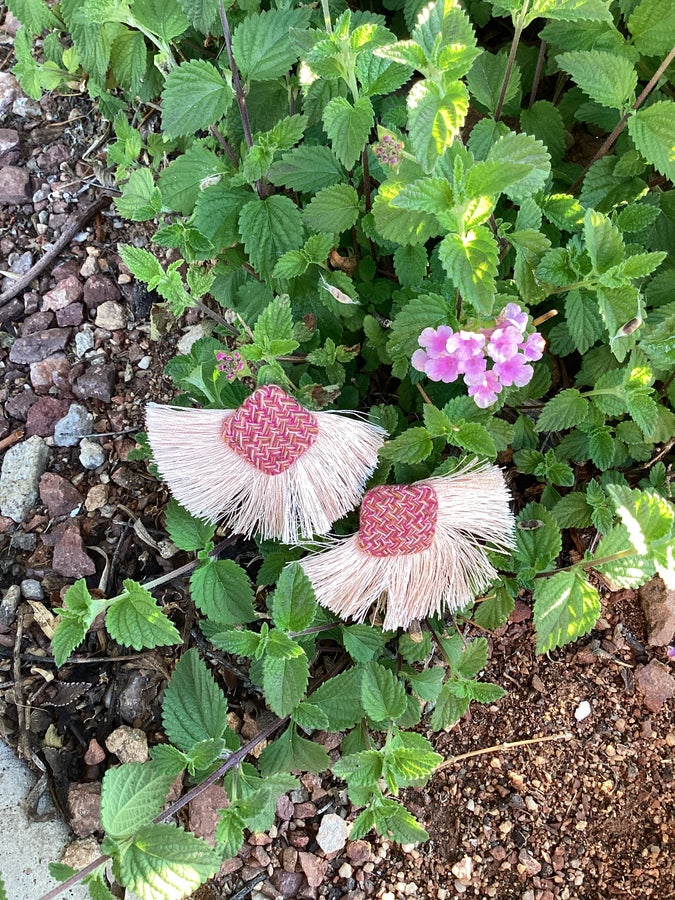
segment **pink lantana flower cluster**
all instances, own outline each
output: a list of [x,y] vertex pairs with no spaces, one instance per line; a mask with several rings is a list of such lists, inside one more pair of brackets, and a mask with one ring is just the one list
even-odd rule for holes
[[218,371],[225,375],[226,379],[230,381],[234,380],[237,374],[243,370],[245,364],[241,354],[235,350],[229,353],[221,352],[216,352],[217,367]]
[[411,361],[414,368],[425,373],[432,381],[454,382],[461,375],[478,408],[486,408],[495,402],[503,387],[517,386],[521,387],[529,383],[533,376],[532,362],[541,359],[545,344],[543,336],[537,332],[525,335],[528,318],[517,303],[509,303],[497,317],[493,326],[472,331],[461,330],[456,332],[449,326],[442,325],[437,328],[425,328],[417,339],[422,349],[415,351]]

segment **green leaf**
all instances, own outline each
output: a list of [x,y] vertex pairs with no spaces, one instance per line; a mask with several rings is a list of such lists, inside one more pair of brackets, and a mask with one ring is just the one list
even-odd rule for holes
[[650,555],[655,545],[670,535],[675,517],[675,512],[667,499],[652,491],[631,489],[620,485],[609,484],[607,490],[628,533],[632,544],[638,552],[644,555]]
[[659,410],[658,405],[651,395],[651,390],[633,390],[626,393],[625,401],[630,415],[645,435],[651,435],[657,426]]
[[370,662],[363,670],[361,690],[361,700],[366,714],[375,722],[381,722],[396,719],[404,713],[406,707],[405,690],[403,685],[390,670],[375,662]]
[[275,625],[284,631],[291,632],[297,632],[302,631],[310,626],[315,616],[317,605],[312,584],[300,565],[294,562],[287,566],[282,572],[272,599],[272,617]]
[[198,191],[192,223],[216,248],[224,248],[239,242],[238,218],[242,208],[252,197],[250,190],[243,188],[229,187],[228,180],[224,178],[217,184],[208,186]]
[[547,402],[542,410],[536,425],[537,431],[559,431],[575,427],[584,421],[589,413],[589,401],[576,389],[570,388],[562,391]]
[[221,864],[221,855],[204,841],[172,824],[159,824],[144,826],[135,836],[133,841],[123,854],[118,864],[120,882],[132,891],[142,900],[177,900],[190,896],[200,885],[217,872]]
[[[467,82],[472,96],[487,109],[491,116],[494,117],[507,69],[507,54],[503,52],[496,54],[485,51],[475,60],[467,77]],[[503,104],[507,104],[520,93],[520,72],[516,64],[511,72]]]
[[181,550],[190,551],[202,550],[211,540],[216,530],[216,526],[203,520],[194,517],[175,500],[171,500],[165,511],[165,525],[171,541]]
[[301,728],[308,733],[317,730],[327,730],[329,727],[329,720],[326,714],[317,706],[312,703],[301,701],[292,712],[292,720]]
[[[594,562],[594,566],[603,577],[607,579],[612,589],[631,588],[637,588],[650,579],[654,574],[654,565],[645,555],[637,553],[629,553],[606,563],[598,563]],[[633,545],[626,526],[622,524],[614,527],[602,538],[596,549],[593,559],[599,560],[633,550]]]
[[289,714],[305,696],[309,675],[307,656],[303,654],[289,658],[278,658],[267,655],[263,661],[263,688],[267,704],[280,718]]
[[628,119],[628,131],[638,151],[663,175],[671,181],[675,181],[675,155],[673,149],[675,145],[675,104],[669,100],[663,100],[639,110]]
[[498,255],[497,243],[489,229],[483,226],[478,226],[463,237],[458,234],[448,234],[441,243],[439,250],[441,262],[465,300],[469,302],[480,314],[489,315],[492,311],[495,293],[495,281],[497,273]]
[[560,110],[549,101],[545,100],[535,101],[530,108],[521,112],[520,118],[521,128],[527,133],[532,135],[543,143],[554,160],[559,161],[565,154],[565,128]]
[[278,195],[273,195],[263,200],[253,199],[243,207],[239,217],[239,226],[245,249],[254,268],[264,278],[269,277],[274,267],[275,260],[287,251],[299,249],[304,243],[304,231],[300,211],[290,198]]
[[571,232],[576,232],[580,230],[585,214],[585,210],[577,199],[567,194],[552,194],[545,199],[542,208],[544,215],[561,230]]
[[459,81],[450,83],[444,90],[436,82],[421,80],[414,84],[408,94],[408,126],[411,144],[416,157],[426,172],[431,172],[437,160],[453,142],[459,130],[463,125],[468,109],[468,93],[463,83]]
[[117,79],[122,87],[134,95],[139,92],[142,79],[146,72],[147,60],[147,51],[143,35],[136,30],[124,29],[114,40],[111,47],[111,65]]
[[305,739],[298,735],[295,726],[291,725],[286,731],[267,746],[260,757],[260,770],[266,777],[275,773],[285,773],[289,771],[320,772],[330,769],[331,761],[325,749],[315,741]]
[[332,767],[333,774],[347,782],[350,800],[356,805],[366,805],[374,793],[378,792],[377,784],[382,775],[383,767],[383,756],[378,750],[365,750],[360,752],[342,756]]
[[451,728],[466,712],[470,703],[470,697],[458,697],[451,689],[451,683],[446,683],[442,687],[432,714],[431,721],[432,730],[436,731],[445,730]]
[[527,504],[518,516],[518,526],[516,530],[516,549],[513,555],[518,570],[524,567],[529,567],[535,571],[545,571],[551,568],[561,551],[562,543],[559,529],[553,517],[542,504],[532,502]]
[[161,811],[172,783],[175,779],[174,775],[161,771],[157,765],[150,763],[127,763],[115,768],[109,768],[103,777],[101,799],[101,824],[108,837],[118,840],[134,835],[142,826],[150,823]]
[[421,780],[426,781],[432,773],[436,770],[443,760],[443,756],[431,750],[423,750],[419,748],[410,748],[402,747],[387,752],[385,756],[386,773],[394,778],[397,787],[408,787]]
[[413,670],[409,672],[404,670],[406,679],[409,683],[412,690],[417,696],[426,701],[431,702],[435,702],[440,692],[445,672],[444,666],[434,666],[433,668],[424,670],[420,672]]
[[492,459],[496,459],[497,451],[495,443],[488,429],[483,424],[468,422],[459,422],[457,431],[453,431],[447,435],[448,442],[472,453]]
[[82,617],[65,611],[61,615],[51,642],[55,663],[58,669],[64,664],[70,655],[84,640],[90,627]]
[[419,348],[418,338],[424,328],[429,327],[436,328],[442,324],[447,324],[448,319],[453,315],[452,307],[445,298],[437,294],[423,294],[413,298],[394,319],[390,331],[387,348],[393,360],[400,363],[395,372],[401,378],[405,376],[409,370],[410,358],[415,350]]
[[34,33],[39,34],[45,29],[58,28],[61,24],[52,11],[43,0],[8,0],[7,7],[12,13],[23,25],[28,27]]
[[637,74],[632,63],[625,57],[618,54],[597,50],[565,52],[557,56],[557,62],[561,69],[569,73],[582,90],[595,101],[605,107],[622,110],[634,101],[637,82]]
[[592,522],[592,507],[590,506],[585,494],[581,492],[573,492],[566,495],[559,500],[551,511],[554,519],[560,528],[584,528],[590,526]]
[[386,442],[380,450],[380,456],[384,459],[411,464],[419,462],[427,458],[433,450],[432,440],[426,428],[416,427],[407,430],[392,440]]
[[527,134],[510,132],[499,139],[493,146],[488,154],[487,160],[502,162],[506,164],[516,163],[526,164],[530,167],[529,174],[516,183],[506,188],[504,192],[511,200],[520,203],[543,188],[550,175],[550,156],[542,142]]
[[492,703],[504,696],[506,692],[498,685],[487,682],[465,681],[461,686],[465,694],[472,700],[482,703]]
[[463,651],[456,667],[459,673],[465,678],[472,678],[477,675],[480,671],[486,667],[488,660],[488,647],[486,638],[478,638],[467,645]]
[[220,175],[226,171],[225,164],[213,152],[198,144],[195,144],[169,164],[160,174],[159,183],[163,204],[166,208],[188,215],[192,213],[203,184],[208,184],[212,176]]
[[657,56],[668,53],[675,43],[675,21],[672,14],[672,6],[669,0],[643,0],[634,9],[627,22],[630,31],[633,37],[635,46],[640,53],[646,56]]
[[565,299],[565,314],[568,330],[579,353],[584,354],[595,344],[602,335],[602,324],[599,316],[597,303],[584,291],[572,290],[567,295]]
[[189,23],[179,6],[177,0],[134,0],[132,14],[133,18],[150,32],[159,37],[166,43],[183,34],[189,28]]
[[162,716],[163,726],[169,741],[183,751],[190,752],[195,744],[211,739],[218,739],[222,737],[227,726],[227,701],[210,672],[193,647],[184,653],[177,664],[165,693]]
[[584,237],[589,255],[595,272],[601,274],[620,263],[624,254],[624,248],[623,239],[619,230],[607,217],[593,209],[587,209],[584,221]]
[[590,457],[592,461],[600,470],[604,471],[612,465],[615,453],[615,444],[612,435],[611,429],[607,426],[599,426],[591,429],[587,432],[588,436]]
[[359,815],[353,824],[350,836],[354,840],[366,834],[371,828],[375,828],[384,837],[400,843],[414,843],[428,840],[429,835],[419,824],[415,818],[398,802],[389,798],[378,799],[369,808]]
[[218,0],[178,0],[183,11],[195,29],[205,35],[209,34],[211,27],[214,23],[218,14]]
[[106,617],[106,627],[110,635],[122,645],[132,647],[136,650],[181,643],[182,639],[177,629],[162,611],[157,602],[147,590],[131,579],[124,579],[124,591],[108,609]]
[[363,624],[356,624],[340,627],[341,637],[345,648],[353,660],[357,663],[367,663],[380,657],[384,647],[391,635],[375,627]]
[[232,97],[232,89],[215,66],[205,60],[194,59],[182,63],[168,74],[162,94],[162,127],[166,137],[176,137],[184,135],[192,135],[201,130],[206,130],[225,116]]
[[394,254],[394,267],[399,283],[404,286],[411,287],[419,284],[423,281],[426,274],[428,263],[428,258],[426,250],[421,244],[412,246],[402,246],[397,248]]
[[534,622],[537,634],[536,653],[543,653],[571,642],[590,631],[599,617],[601,609],[598,592],[587,580],[582,572],[559,572],[547,579],[538,579],[535,584],[534,595]]
[[530,166],[526,163],[515,163],[509,164],[494,160],[492,161],[478,162],[469,168],[464,180],[464,188],[467,197],[496,196],[503,192],[510,186],[520,181],[530,173]]
[[350,184],[336,184],[318,191],[305,208],[302,215],[306,225],[317,232],[340,233],[349,229],[356,223],[359,215],[359,197],[356,191]]
[[280,352],[274,347],[283,341],[288,347],[287,353],[298,347],[298,342],[293,339],[293,325],[289,298],[278,296],[262,311],[256,322],[253,333],[255,344],[264,355],[273,356]]
[[164,277],[164,271],[160,264],[154,255],[148,251],[141,248],[137,248],[130,245],[119,245],[119,252],[124,263],[135,277],[139,280],[147,284],[150,290],[155,289],[160,280]]
[[412,72],[408,65],[403,65],[364,51],[357,56],[355,68],[355,73],[362,89],[362,93],[370,97],[379,95],[392,94],[408,81]]
[[244,832],[247,824],[242,818],[237,808],[231,806],[218,811],[218,823],[216,827],[215,836],[224,858],[228,859],[237,855],[244,842]]
[[311,694],[310,701],[321,709],[327,716],[329,720],[329,731],[341,731],[352,727],[364,717],[365,713],[361,700],[361,684],[362,672],[360,668],[353,667],[329,679]]
[[258,13],[249,13],[234,31],[232,42],[233,56],[245,80],[254,81],[266,81],[275,79],[286,74],[297,61],[299,54],[293,43],[288,38],[290,29],[301,28],[307,24],[310,16],[310,9],[275,9]]
[[253,590],[245,571],[232,560],[206,560],[192,575],[190,581],[191,596],[197,607],[207,616],[215,622],[230,625],[245,624],[254,620],[256,615],[253,603],[254,597]]
[[342,164],[349,170],[354,166],[365,146],[374,123],[374,114],[371,102],[367,97],[361,97],[353,105],[345,97],[334,97],[325,107],[322,118],[324,128],[330,140],[334,153]]
[[504,624],[508,619],[515,606],[515,601],[511,592],[504,588],[499,588],[495,591],[495,595],[487,598],[477,605],[472,617],[475,622],[480,626],[489,630],[493,630]]
[[224,626],[220,623],[206,620],[201,623],[201,629],[214,646],[235,655],[253,658],[256,654],[262,638],[258,633],[244,629],[242,630],[231,627]]
[[271,166],[267,174],[268,179],[277,186],[283,186],[302,193],[313,193],[342,181],[346,174],[330,147],[323,146],[308,146],[304,144],[283,154],[281,158]]
[[[411,245],[424,244],[430,237],[440,234],[440,227],[438,221],[432,216],[402,208],[398,204],[399,198],[407,188],[403,182],[384,182],[380,187],[373,203],[373,217],[376,229],[375,238],[380,238],[400,244],[407,244]],[[362,224],[368,222],[368,217],[364,217]]]

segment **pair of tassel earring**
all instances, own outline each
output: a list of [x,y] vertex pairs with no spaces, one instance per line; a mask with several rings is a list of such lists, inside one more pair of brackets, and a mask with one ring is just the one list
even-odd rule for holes
[[406,628],[415,620],[465,606],[490,584],[496,573],[487,556],[488,551],[506,552],[512,544],[514,526],[507,489],[500,470],[492,465],[468,464],[449,474],[408,485],[377,486],[364,494],[365,484],[374,471],[387,432],[377,426],[333,412],[310,412],[277,385],[259,387],[235,410],[197,410],[151,404],[147,408],[147,435],[159,471],[177,500],[194,516],[213,522],[223,520],[234,532],[292,543],[328,533],[333,523],[361,503],[359,532],[345,539],[329,539],[329,548],[309,555],[300,563],[312,583],[319,602],[341,617],[363,621],[373,605],[384,606],[383,629]]

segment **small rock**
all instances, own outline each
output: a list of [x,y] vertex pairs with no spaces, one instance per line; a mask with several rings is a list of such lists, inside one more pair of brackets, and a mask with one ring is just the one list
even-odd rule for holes
[[66,849],[61,859],[62,863],[69,866],[74,869],[78,870],[93,862],[101,855],[100,847],[95,838],[91,837],[73,841]]
[[110,300],[102,303],[97,309],[95,321],[96,326],[109,331],[113,331],[125,329],[128,321],[128,317],[125,308],[115,301]]
[[4,166],[0,171],[0,206],[18,206],[23,205],[30,201],[31,194],[30,183],[30,176],[27,170],[23,168],[15,166]]
[[520,863],[525,867],[525,870],[528,875],[533,876],[539,874],[542,868],[541,864],[536,860],[526,848],[520,850],[518,858]]
[[95,274],[86,279],[84,286],[84,290],[83,297],[85,305],[90,308],[98,307],[104,303],[110,301],[117,301],[122,297],[119,289],[113,279],[108,276],[100,274]]
[[292,819],[295,811],[294,805],[288,796],[289,795],[282,795],[277,799],[276,806],[278,817],[283,821],[288,821]]
[[25,315],[25,303],[19,298],[15,298],[0,306],[0,324],[19,321]]
[[148,749],[146,733],[140,729],[136,729],[123,725],[112,731],[105,742],[107,749],[118,756],[121,763],[134,762],[145,762],[148,758]]
[[56,287],[44,295],[42,309],[54,311],[61,310],[70,305],[77,302],[81,299],[83,293],[83,289],[78,278],[73,275],[70,275],[57,283]]
[[345,821],[338,814],[330,813],[323,816],[316,838],[320,848],[326,853],[332,853],[342,849],[346,844],[349,832],[349,827]]
[[85,502],[85,508],[89,513],[100,509],[107,503],[109,489],[107,485],[101,484],[96,484],[88,492]]
[[520,623],[527,621],[532,617],[532,609],[522,601],[516,598],[514,609],[509,618],[509,623],[513,624]]
[[14,129],[10,129],[0,128],[0,166],[14,165],[19,161],[20,155],[20,140],[19,133]]
[[105,452],[97,442],[84,437],[80,443],[80,448],[79,459],[82,466],[86,469],[91,470],[95,470],[105,463],[106,459]]
[[98,260],[95,256],[88,255],[79,270],[79,274],[84,278],[87,278],[99,272],[99,265]]
[[22,96],[22,91],[19,83],[16,77],[8,72],[0,72],[0,119],[5,117],[11,108],[15,100]]
[[33,403],[28,411],[26,419],[26,435],[30,437],[36,435],[43,437],[53,436],[56,423],[68,413],[68,401],[50,396],[41,396]]
[[360,866],[368,862],[370,855],[370,846],[368,842],[364,840],[357,840],[347,843],[346,854],[349,860],[356,866]]
[[72,277],[77,279],[78,273],[78,262],[74,259],[69,259],[60,263],[52,270],[51,275],[57,283],[67,278]]
[[53,552],[52,567],[56,573],[68,578],[76,579],[95,574],[96,566],[86,552],[77,522],[69,522],[60,530],[55,530],[56,539]]
[[12,111],[14,115],[23,118],[41,118],[42,114],[42,110],[38,102],[29,97],[21,96],[12,103]]
[[466,886],[470,884],[473,873],[473,862],[470,856],[464,856],[461,860],[454,864],[451,869],[452,873],[459,883]]
[[101,786],[100,782],[79,784],[70,784],[68,788],[68,804],[71,816],[70,825],[74,833],[79,837],[88,837],[97,831],[101,830],[100,812]]
[[46,174],[53,174],[59,171],[60,164],[70,159],[70,152],[66,146],[60,142],[56,142],[43,150],[37,158],[37,163],[40,169]]
[[638,594],[647,623],[648,631],[648,646],[662,647],[669,645],[675,636],[675,590],[667,589],[661,577],[654,577],[639,589]]
[[92,766],[100,764],[106,757],[105,750],[100,745],[96,739],[92,738],[89,743],[88,748],[84,756],[85,765]]
[[48,311],[39,311],[27,316],[23,322],[22,331],[22,336],[26,336],[33,333],[45,330],[51,327],[54,321],[54,314]]
[[18,606],[21,599],[21,591],[19,585],[11,585],[6,591],[0,604],[0,624],[7,626],[11,625],[15,619]]
[[298,859],[298,851],[291,847],[285,847],[282,852],[281,859],[283,869],[288,872],[295,872]]
[[110,402],[113,394],[116,376],[114,364],[104,364],[102,365],[93,365],[78,379],[73,389],[76,396],[82,399],[96,399],[106,403]]
[[80,325],[84,318],[83,307],[81,303],[74,303],[56,312],[56,320],[59,327],[74,327]]
[[67,415],[56,423],[54,431],[54,441],[57,446],[64,447],[74,446],[85,436],[91,434],[93,429],[93,417],[83,405],[71,403]]
[[78,332],[75,336],[75,342],[76,356],[81,357],[90,350],[94,348],[94,336],[93,331],[87,329]]
[[39,480],[46,468],[49,451],[43,439],[38,436],[33,436],[6,451],[0,474],[0,512],[18,523],[23,521],[37,501]]
[[576,721],[581,722],[590,716],[592,711],[590,703],[587,700],[581,701],[575,710],[574,715]]
[[55,353],[64,349],[72,331],[68,328],[53,328],[23,336],[15,341],[10,350],[10,361],[19,364],[28,364],[43,360]]
[[276,889],[283,897],[296,898],[304,880],[303,873],[289,872],[281,868],[275,870],[270,879],[271,882]]
[[343,863],[340,867],[338,871],[339,878],[346,879],[351,878],[353,874],[353,869],[351,865],[347,863]]
[[24,579],[21,583],[21,592],[24,598],[30,600],[43,600],[44,594],[41,583],[35,579]]
[[208,322],[201,322],[188,328],[179,340],[177,344],[177,349],[180,354],[189,354],[196,341],[208,336],[213,332]]
[[35,395],[27,385],[26,388],[8,400],[5,404],[5,410],[11,416],[21,421],[25,421],[30,408],[36,400]]
[[667,667],[658,661],[653,659],[645,666],[638,667],[635,672],[635,680],[639,689],[644,696],[644,703],[651,712],[658,712],[666,701],[675,696],[675,679],[669,672]]
[[71,367],[70,363],[63,354],[58,353],[42,360],[32,363],[30,367],[30,379],[34,389],[39,393],[46,392],[53,387],[60,387],[67,384],[67,377]]
[[39,488],[40,498],[47,508],[49,514],[52,518],[69,515],[81,506],[83,499],[80,493],[68,480],[57,474],[46,471],[40,480]]
[[322,884],[328,865],[328,860],[319,857],[312,853],[301,851],[299,853],[299,860],[301,867],[304,872],[308,882],[311,887],[318,887]]
[[188,806],[189,811],[190,829],[195,836],[203,838],[212,846],[216,845],[215,832],[219,817],[218,812],[228,806],[227,794],[219,784],[212,784],[192,800]]

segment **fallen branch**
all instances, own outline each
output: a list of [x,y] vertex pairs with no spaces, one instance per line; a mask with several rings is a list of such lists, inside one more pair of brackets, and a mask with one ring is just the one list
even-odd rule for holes
[[506,742],[477,750],[449,758],[439,765],[436,772],[465,759],[485,754],[502,750],[509,750],[517,747],[559,740],[572,740],[573,734],[569,732],[564,732],[557,734],[511,742]]

